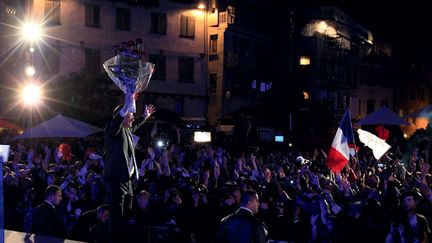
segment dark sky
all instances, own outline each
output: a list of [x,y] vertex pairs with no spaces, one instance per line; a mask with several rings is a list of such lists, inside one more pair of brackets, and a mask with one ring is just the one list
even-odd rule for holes
[[393,3],[385,5],[384,2],[377,0],[373,2],[369,1],[364,2],[359,1],[354,4],[339,4],[340,7],[360,22],[367,28],[373,32],[375,36],[381,37],[392,45],[394,54],[398,61],[404,61],[409,62],[410,59],[415,58],[421,62],[432,63],[430,56],[432,53],[432,38],[429,32],[432,28],[432,22],[430,10],[425,3],[414,1],[404,1],[403,4],[395,1]]
[[412,0],[408,1],[368,0],[297,0],[299,5],[323,5],[338,6],[344,11],[351,15],[355,20],[363,24],[363,26],[372,31],[375,36],[383,39],[392,45],[394,57],[401,61],[408,61],[413,58],[418,58],[424,62],[432,64],[432,34],[428,32],[432,31],[432,13],[427,5],[427,1]]

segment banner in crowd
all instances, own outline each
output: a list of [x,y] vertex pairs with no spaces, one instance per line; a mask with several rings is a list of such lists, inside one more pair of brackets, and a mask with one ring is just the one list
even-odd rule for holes
[[357,132],[359,134],[359,138],[362,143],[363,143],[372,150],[374,156],[377,160],[381,158],[381,157],[392,147],[388,144],[382,139],[369,132],[365,131],[361,129],[358,129]]
[[334,173],[339,173],[345,166],[349,160],[350,156],[350,144],[354,144],[354,137],[349,110],[347,109],[342,119],[339,127],[334,138],[332,145],[328,154],[326,166]]

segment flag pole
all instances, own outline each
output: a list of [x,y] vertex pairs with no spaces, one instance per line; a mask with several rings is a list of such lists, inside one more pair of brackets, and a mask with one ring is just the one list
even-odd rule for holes
[[[363,171],[364,173],[364,169],[361,166],[359,162],[359,160],[357,150],[356,140],[354,131],[352,131],[353,136],[354,152],[354,157],[356,160],[360,169],[363,169],[362,173]],[[349,108],[347,106],[347,109],[349,113],[351,125],[351,129],[353,129],[352,126],[352,120]]]

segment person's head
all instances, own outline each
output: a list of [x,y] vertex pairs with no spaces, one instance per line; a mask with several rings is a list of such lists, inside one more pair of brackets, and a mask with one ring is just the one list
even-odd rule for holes
[[[126,128],[130,128],[131,127],[134,120],[134,116],[133,113],[129,112],[127,112],[127,113],[124,117],[122,123],[122,127]],[[113,114],[113,118],[117,116],[120,112],[120,111],[124,106],[125,105],[121,104],[114,109]]]
[[123,119],[122,125],[124,128],[128,128],[132,127],[132,123],[134,122],[135,118],[134,119],[134,114],[130,112],[128,112]]
[[147,208],[149,202],[150,196],[150,195],[147,191],[143,190],[141,190],[137,195],[136,201],[137,199],[137,205],[139,209],[143,209]]
[[47,179],[47,184],[50,185],[54,185],[56,183],[57,179],[56,175],[54,171],[48,171],[47,177],[46,181]]
[[45,192],[45,200],[49,202],[54,205],[59,205],[59,204],[62,199],[62,193],[61,188],[55,185],[51,185],[49,186],[48,186]]
[[63,144],[60,144],[57,151],[58,155],[57,155],[58,157],[64,159],[62,160],[72,161],[72,149],[70,145],[65,143],[61,143]]
[[74,183],[70,183],[70,185],[69,183],[65,190],[65,193],[68,199],[73,200],[74,200],[77,194],[77,188],[75,184]]
[[417,205],[421,199],[422,196],[421,196],[420,192],[419,192],[415,190],[410,190],[405,192],[404,192],[401,197],[402,201],[402,207],[405,212],[414,212],[416,208]]
[[257,192],[250,190],[243,192],[241,196],[241,206],[250,209],[255,215],[258,211],[259,205],[259,198]]
[[104,223],[109,219],[109,212],[110,214],[109,206],[107,204],[103,204],[97,208],[97,218],[99,222]]
[[236,201],[236,203],[240,203],[242,195],[241,189],[239,187],[235,187],[235,188],[232,193],[233,196]]

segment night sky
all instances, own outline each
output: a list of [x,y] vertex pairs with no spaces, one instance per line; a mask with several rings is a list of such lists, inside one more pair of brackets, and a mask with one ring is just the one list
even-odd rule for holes
[[297,0],[296,5],[321,5],[338,6],[344,11],[349,14],[357,21],[363,24],[363,26],[373,32],[374,36],[384,40],[392,45],[393,51],[393,56],[398,63],[405,63],[410,64],[413,59],[432,67],[432,33],[430,33],[432,29],[432,15],[426,1],[420,1],[416,0],[404,1],[360,0]]

